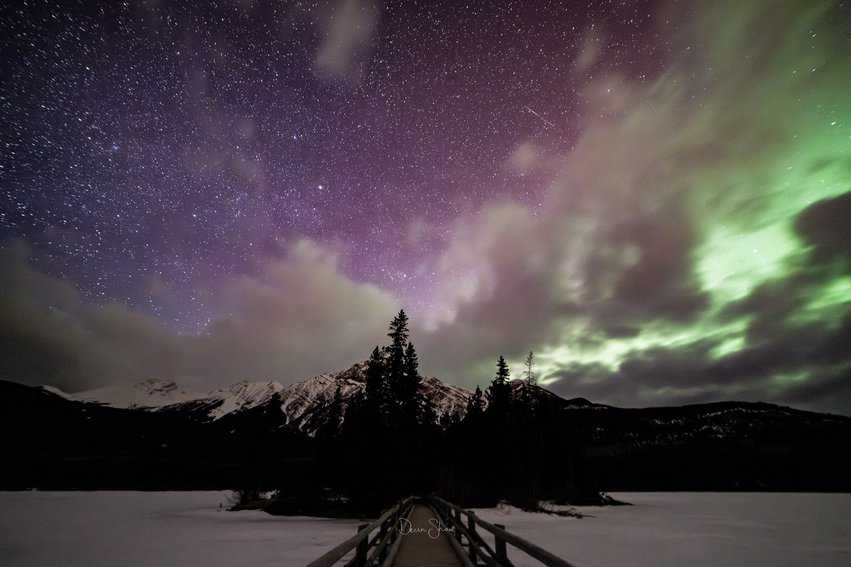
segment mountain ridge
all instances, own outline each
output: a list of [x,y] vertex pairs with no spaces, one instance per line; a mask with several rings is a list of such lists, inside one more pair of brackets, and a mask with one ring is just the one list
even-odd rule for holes
[[[70,394],[51,386],[40,386],[41,389],[69,400],[117,408],[182,414],[200,421],[217,421],[226,416],[234,417],[246,411],[277,405],[284,423],[312,436],[322,424],[338,387],[340,388],[344,411],[353,397],[364,390],[366,362],[359,362],[344,370],[320,374],[285,386],[276,380],[256,381],[245,380],[206,392],[193,392],[185,389],[172,380],[149,379],[127,386],[112,386]],[[724,401],[678,406],[665,406],[641,408],[626,408],[596,403],[580,397],[565,398],[543,387],[527,385],[525,381],[516,379],[510,382],[516,397],[526,388],[534,388],[533,398],[551,401],[560,411],[599,412],[608,417],[602,421],[611,421],[612,417],[642,419],[647,416],[649,426],[664,429],[696,420],[715,423],[711,427],[718,431],[726,431],[728,435],[744,433],[747,426],[717,425],[718,420],[747,422],[747,413],[778,419],[782,416],[805,419],[807,415],[820,420],[835,420],[851,423],[848,417],[809,411],[763,402]],[[423,377],[419,392],[433,404],[438,417],[448,414],[460,420],[473,393],[466,388],[447,384],[434,377]]]

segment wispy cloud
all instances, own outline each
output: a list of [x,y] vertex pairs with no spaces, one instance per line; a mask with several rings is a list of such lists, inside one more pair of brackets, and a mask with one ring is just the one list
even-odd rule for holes
[[326,7],[321,20],[322,40],[314,60],[314,68],[319,75],[339,79],[359,80],[360,75],[359,65],[363,56],[367,53],[380,17],[380,9],[374,3],[360,0],[340,0]]

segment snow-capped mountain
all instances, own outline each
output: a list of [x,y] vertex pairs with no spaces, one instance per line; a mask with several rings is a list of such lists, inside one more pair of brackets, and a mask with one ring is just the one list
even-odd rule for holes
[[[182,388],[172,381],[152,379],[127,386],[113,386],[70,394],[48,386],[44,389],[70,400],[93,403],[117,408],[186,413],[200,420],[218,420],[225,416],[271,404],[280,404],[280,410],[288,423],[307,433],[314,433],[324,419],[329,405],[339,386],[345,409],[350,399],[365,388],[365,363],[358,363],[343,371],[323,374],[286,386],[276,381],[244,381],[208,392],[194,392]],[[438,416],[446,413],[461,416],[472,393],[464,388],[448,385],[433,377],[424,377],[419,391],[434,404]]]

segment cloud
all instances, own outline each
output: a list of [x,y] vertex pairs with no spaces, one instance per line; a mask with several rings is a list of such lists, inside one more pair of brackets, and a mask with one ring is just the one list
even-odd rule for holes
[[[847,190],[847,155],[836,151],[841,136],[816,109],[829,107],[850,110],[837,77],[851,73],[851,58],[831,56],[842,42],[828,3],[793,2],[781,12],[767,2],[704,4],[671,40],[672,57],[653,81],[633,81],[615,72],[597,72],[584,90],[584,128],[571,151],[559,159],[558,171],[537,216],[519,205],[493,204],[457,222],[456,237],[439,259],[438,317],[430,323],[428,347],[439,354],[438,373],[465,384],[486,382],[497,353],[519,361],[530,347],[542,356],[541,374],[562,392],[584,392],[629,405],[716,399],[732,396],[798,401],[835,408],[848,388],[842,382],[851,361],[831,347],[845,335],[851,296],[851,282],[837,257],[847,258],[847,198],[836,196]],[[508,162],[521,170],[534,166],[538,155],[530,145],[520,144]],[[604,62],[594,42],[595,30],[575,66],[582,69]]]
[[509,170],[519,174],[528,174],[541,164],[544,158],[543,153],[543,149],[531,142],[526,141],[516,146],[509,156],[506,163]]
[[383,342],[386,324],[398,308],[395,299],[372,285],[355,283],[340,272],[336,252],[303,239],[291,246],[284,257],[270,260],[258,275],[228,278],[210,300],[222,315],[200,336],[180,335],[163,326],[159,321],[116,303],[97,305],[84,301],[71,284],[36,271],[27,261],[28,251],[20,242],[0,250],[0,329],[1,371],[3,378],[34,384],[51,384],[73,391],[119,382],[130,383],[152,377],[167,377],[202,386],[220,385],[243,379],[275,379],[290,383],[320,372],[337,370],[365,357],[370,345]]
[[[66,282],[42,274],[27,264],[28,248],[19,242],[0,251],[0,328],[2,351],[0,366],[3,377],[28,383],[47,383],[70,389],[76,389],[94,386],[106,381],[133,380],[151,377],[152,372],[173,375],[178,368],[180,346],[177,337],[165,331],[155,320],[113,303],[95,306],[84,301],[73,286]],[[150,368],[153,360],[158,361],[156,368]]]
[[359,58],[367,51],[380,15],[379,9],[372,3],[359,0],[340,0],[325,12],[321,23],[322,39],[314,60],[314,68],[319,75],[339,79],[357,80],[359,76],[357,65]]
[[218,301],[225,316],[211,325],[209,332],[197,340],[196,348],[201,355],[193,374],[220,372],[227,376],[248,376],[293,382],[321,371],[338,370],[365,358],[372,345],[384,342],[386,325],[400,307],[394,297],[372,285],[356,283],[340,272],[338,254],[309,240],[301,240],[291,247],[286,258],[270,261],[258,275],[235,278],[226,283]]
[[510,349],[520,349],[546,338],[551,326],[557,325],[558,319],[552,310],[557,299],[553,297],[554,283],[559,274],[553,249],[543,246],[542,227],[525,207],[506,203],[488,207],[474,218],[459,220],[453,232],[455,237],[437,263],[440,285],[437,294],[435,310],[427,315],[426,328],[432,330],[419,339],[423,353],[430,353],[430,369],[450,379],[470,383],[478,364]]
[[585,36],[581,50],[579,55],[574,62],[574,68],[578,74],[587,73],[596,64],[601,60],[603,52],[603,47],[604,41],[596,31],[592,28]]

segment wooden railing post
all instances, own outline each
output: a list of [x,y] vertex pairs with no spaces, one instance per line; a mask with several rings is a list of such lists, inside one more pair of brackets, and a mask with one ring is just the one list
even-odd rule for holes
[[474,539],[476,536],[476,525],[475,514],[471,509],[468,513],[468,518],[469,546],[469,552],[470,560],[475,564],[477,560],[476,550],[474,543]]
[[[369,547],[369,537],[367,533],[367,537],[363,538],[358,544],[355,559],[355,564],[359,567],[365,566]],[[368,528],[370,524],[360,524],[357,531],[360,532]]]
[[[451,521],[456,529],[465,535],[469,552],[465,555],[457,539],[450,536],[449,540],[464,565],[471,567],[479,565],[479,560],[492,567],[512,567],[507,551],[507,546],[511,545],[549,567],[574,567],[571,563],[506,530],[504,525],[490,523],[477,517],[473,510],[462,510],[438,497],[434,497],[435,509],[441,520]],[[379,562],[383,565],[392,564],[402,540],[394,523],[404,516],[405,506],[410,500],[405,500],[395,507],[387,510],[371,523],[359,525],[357,533],[310,563],[306,567],[332,567],[344,557],[354,551],[354,558],[346,565],[350,566],[365,567],[368,561]],[[493,549],[479,534],[478,527],[494,536]],[[370,543],[370,533],[378,528],[380,534]],[[467,514],[466,530],[460,516]],[[368,557],[372,544],[375,548],[372,559]]]
[[[370,523],[360,525],[356,534],[336,546],[318,558],[308,564],[307,567],[331,567],[348,554],[355,550],[355,556],[349,565],[363,564],[366,560],[370,547],[369,536],[372,531],[378,528],[398,511],[398,507],[394,506],[384,511],[377,519]],[[377,540],[372,542],[375,544]]]
[[[494,534],[495,540],[495,545],[494,550],[496,555],[496,559],[501,565],[506,567],[510,565],[508,561],[506,542],[499,534]],[[505,531],[505,526],[500,524],[493,524],[498,528]]]

